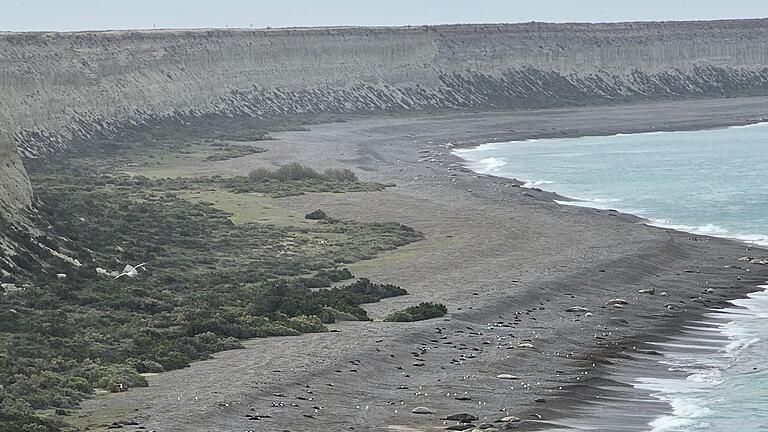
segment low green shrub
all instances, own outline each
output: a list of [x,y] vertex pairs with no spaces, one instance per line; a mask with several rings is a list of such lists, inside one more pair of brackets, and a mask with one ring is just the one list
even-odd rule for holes
[[352,182],[356,182],[359,181],[358,176],[351,170],[347,168],[337,169],[329,168],[324,171],[323,174],[326,178],[337,180]]
[[331,307],[323,307],[321,312],[319,316],[322,322],[328,324],[333,323],[339,321],[359,321],[360,319],[356,316],[350,313],[337,310]]
[[53,432],[59,430],[59,425],[49,420],[38,417],[33,408],[27,402],[22,399],[10,394],[0,386],[0,432]]
[[312,220],[323,220],[328,219],[328,218],[327,214],[323,211],[319,209],[317,209],[305,215],[305,219]]
[[258,167],[249,172],[248,178],[252,181],[261,181],[274,178],[274,172],[268,168],[262,167]]
[[285,181],[294,180],[299,180],[314,179],[322,177],[315,169],[300,164],[296,162],[292,162],[281,166],[274,172],[274,178]]
[[349,169],[328,169],[320,173],[311,167],[307,167],[295,162],[291,162],[274,170],[262,167],[254,168],[247,177],[239,177],[212,179],[206,180],[219,182],[228,190],[238,193],[259,192],[268,193],[275,197],[295,195],[307,192],[332,192],[336,193],[366,191],[379,191],[394,185],[387,185],[371,182],[361,182],[355,173]]
[[314,333],[327,332],[328,330],[317,316],[311,316],[302,315],[289,318],[286,322],[287,326],[301,333]]
[[262,148],[243,145],[235,145],[220,143],[212,145],[221,149],[221,150],[213,153],[205,158],[204,160],[209,162],[214,161],[224,161],[264,152],[267,151]]
[[439,303],[423,302],[418,305],[410,307],[393,313],[384,318],[384,322],[412,322],[430,319],[444,316],[447,312],[447,307]]
[[111,365],[100,368],[99,372],[100,376],[98,380],[97,386],[108,391],[115,392],[135,387],[145,387],[149,384],[143,376],[141,376],[133,367],[126,365]]

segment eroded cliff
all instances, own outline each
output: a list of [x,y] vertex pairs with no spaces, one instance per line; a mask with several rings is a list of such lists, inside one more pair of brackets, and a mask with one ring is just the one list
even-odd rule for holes
[[6,132],[0,129],[0,217],[4,216],[10,220],[14,220],[20,217],[20,213],[31,206],[32,190],[23,165],[19,156],[16,144],[10,139]]
[[25,156],[65,146],[71,137],[85,137],[153,119],[211,114],[264,116],[322,112],[365,112],[469,107],[510,108],[595,103],[624,100],[768,93],[768,20],[662,23],[466,25],[398,28],[331,28],[263,30],[222,30],[0,34],[0,93],[0,123],[10,129]]
[[[19,235],[28,236],[33,231],[27,222],[32,201],[32,189],[24,167],[18,153],[17,146],[4,131],[0,128],[0,276],[4,277],[9,275],[16,266],[12,258],[19,253]],[[5,292],[4,279],[0,278],[0,296]]]

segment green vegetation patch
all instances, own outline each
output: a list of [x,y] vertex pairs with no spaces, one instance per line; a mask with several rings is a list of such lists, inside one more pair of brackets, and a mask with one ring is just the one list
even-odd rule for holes
[[[338,319],[369,320],[361,304],[408,293],[402,288],[361,279],[347,285],[328,288],[353,277],[342,265],[371,258],[383,252],[421,239],[423,235],[399,223],[362,223],[332,217],[295,226],[247,222],[234,225],[230,214],[201,201],[193,202],[183,197],[199,189],[227,187],[224,179],[169,179],[163,181],[105,174],[85,167],[73,159],[54,166],[48,161],[31,163],[29,169],[35,188],[40,224],[46,232],[34,239],[19,237],[32,253],[11,257],[17,266],[15,288],[0,299],[0,431],[56,431],[59,423],[35,416],[35,410],[56,409],[61,415],[95,392],[96,388],[113,391],[148,385],[143,375],[184,367],[193,361],[209,358],[214,352],[241,347],[240,339],[327,331],[325,324]],[[263,190],[297,193],[297,184],[356,184],[345,174],[322,175],[310,178],[269,178]],[[115,279],[113,274],[138,263],[148,263],[134,275]],[[43,251],[48,248],[67,254],[69,263]],[[254,182],[246,176],[237,181]]]
[[[171,176],[192,175],[205,167],[208,162],[229,160],[268,151],[249,142],[230,141],[226,135],[221,138],[188,137],[184,139],[172,140],[161,136],[153,137],[149,143],[140,136],[129,136],[119,140],[110,140],[79,143],[65,153],[57,154],[55,162],[47,164],[53,169],[59,169],[63,166],[74,165],[92,172],[100,172],[104,173],[121,171],[151,174],[155,177],[164,177],[160,175]],[[272,139],[264,135],[259,134],[250,137],[253,141]],[[48,163],[44,159],[32,162],[37,166]]]
[[[275,171],[264,169],[255,170],[248,176],[237,176],[225,177],[221,176],[201,177],[174,177],[153,179],[142,176],[119,176],[104,180],[110,184],[129,186],[138,186],[163,190],[174,191],[217,190],[241,194],[255,194],[266,195],[276,198],[299,195],[306,193],[316,193],[325,192],[336,193],[381,191],[394,185],[374,182],[365,182],[358,180],[356,176],[352,179],[345,174],[318,173],[311,168],[295,164],[305,170],[310,170],[318,175],[310,176],[294,175],[278,176],[282,169],[293,164],[289,164]],[[332,170],[332,172],[343,172],[343,170]],[[263,174],[254,175],[257,171]],[[263,175],[266,171],[270,175]]]
[[393,313],[385,317],[383,321],[388,322],[412,322],[430,319],[444,316],[447,312],[447,307],[439,303],[423,302],[418,305],[407,308]]
[[216,161],[222,161],[239,158],[255,154],[266,152],[263,148],[244,145],[224,143],[222,142],[217,142],[210,145],[218,150],[204,158],[204,160],[209,162]]
[[237,193],[260,193],[278,197],[297,195],[309,192],[331,192],[336,193],[378,191],[394,185],[371,182],[362,182],[353,171],[346,169],[327,169],[322,172],[295,162],[291,162],[276,169],[258,168],[251,171],[247,177],[242,176],[234,177],[215,177],[197,181],[207,181],[218,185],[225,190]]
[[319,193],[324,192],[333,193],[366,192],[381,191],[392,185],[373,182],[351,181],[325,177],[286,180],[270,178],[255,179],[251,177],[239,176],[232,177],[208,177],[164,179],[154,180],[155,183],[169,189],[175,189],[214,188],[235,193],[251,193],[267,195],[276,198],[299,195],[307,193]]

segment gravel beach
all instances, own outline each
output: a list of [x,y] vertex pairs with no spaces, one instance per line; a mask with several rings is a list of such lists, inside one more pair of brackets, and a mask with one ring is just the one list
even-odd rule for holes
[[[365,306],[373,318],[424,301],[439,301],[449,307],[447,317],[414,323],[352,322],[332,326],[340,332],[248,340],[245,349],[223,352],[187,368],[149,377],[150,387],[88,400],[79,416],[95,431],[119,422],[124,430],[186,431],[347,430],[420,431],[481,427],[485,430],[570,430],[569,418],[599,430],[646,430],[648,421],[669,408],[619,379],[645,373],[655,363],[652,342],[674,337],[685,323],[752,291],[768,278],[768,267],[738,260],[745,256],[766,258],[768,251],[750,250],[742,243],[646,226],[635,217],[616,212],[558,205],[550,193],[521,188],[517,181],[469,172],[451,150],[496,141],[722,127],[768,120],[768,97],[658,102],[583,108],[351,117],[297,131],[274,133],[275,140],[258,142],[268,152],[188,168],[193,174],[245,174],[255,167],[296,161],[319,168],[346,167],[357,171],[362,179],[393,183],[397,186],[378,193],[315,194],[277,199],[275,204],[300,213],[320,208],[333,217],[370,221],[397,221],[424,232],[426,239],[349,267],[356,276],[402,286],[411,294]],[[633,407],[611,411],[611,417],[601,415],[604,405]]]

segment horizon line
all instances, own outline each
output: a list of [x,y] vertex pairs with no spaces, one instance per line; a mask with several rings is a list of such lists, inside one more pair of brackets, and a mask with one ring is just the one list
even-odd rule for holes
[[454,23],[419,24],[385,25],[338,25],[255,27],[158,27],[149,28],[139,27],[82,29],[74,30],[0,30],[0,34],[6,35],[11,34],[52,34],[104,33],[117,32],[169,32],[220,31],[270,31],[303,30],[365,29],[397,29],[466,26],[502,26],[539,24],[544,25],[610,25],[633,24],[702,23],[730,22],[747,21],[768,21],[768,17],[754,17],[752,18],[731,18],[668,20],[637,20],[597,21],[593,22],[583,21],[542,21],[476,22]]

